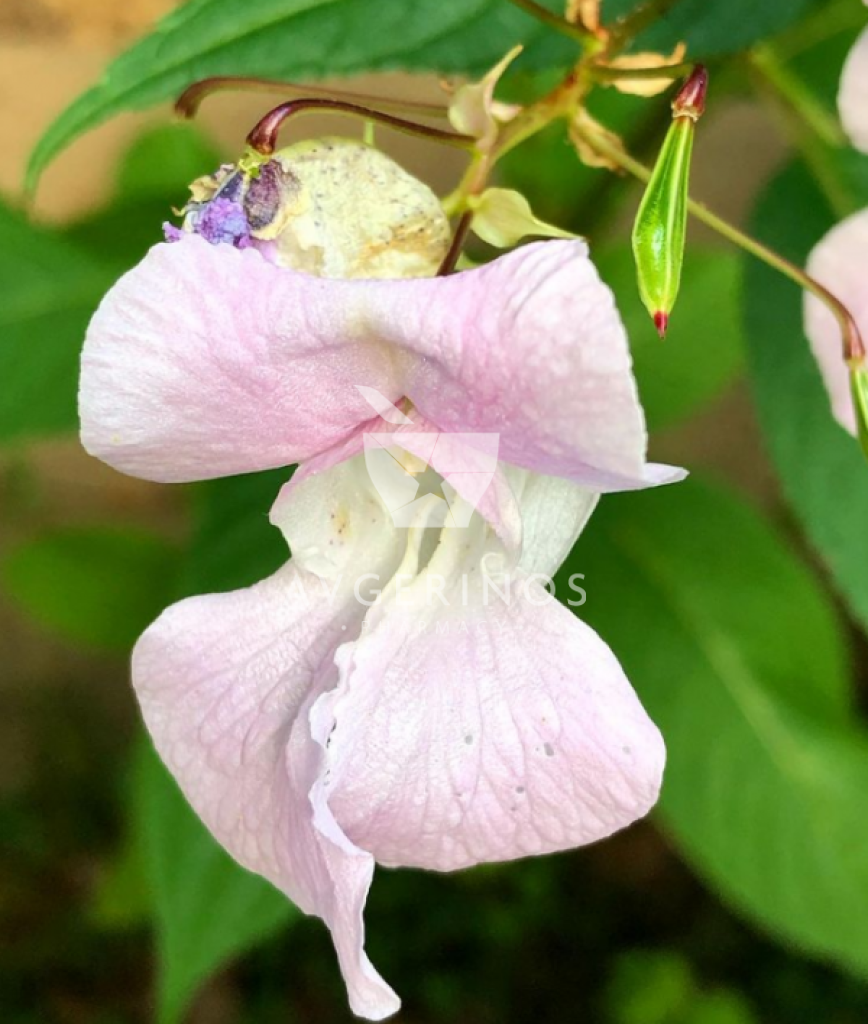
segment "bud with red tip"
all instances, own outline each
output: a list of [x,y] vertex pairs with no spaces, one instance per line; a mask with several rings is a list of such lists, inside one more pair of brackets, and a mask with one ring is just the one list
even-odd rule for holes
[[697,66],[672,102],[673,120],[642,200],[634,226],[632,238],[640,295],[661,337],[665,335],[670,313],[676,300],[680,284],[685,241],[690,167],[695,123],[704,111],[708,77],[705,67]]

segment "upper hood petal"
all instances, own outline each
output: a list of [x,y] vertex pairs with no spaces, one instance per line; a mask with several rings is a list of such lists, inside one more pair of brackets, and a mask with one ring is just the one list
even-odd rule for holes
[[90,325],[83,354],[80,399],[83,445],[122,471],[162,481],[198,479],[288,464],[310,457],[341,441],[375,414],[356,385],[374,388],[392,402],[406,393],[430,422],[450,432],[497,432],[502,459],[604,490],[646,485],[646,435],[624,330],[610,291],[599,279],[583,243],[554,241],[529,245],[482,268],[444,278],[389,281],[330,281],[275,267],[254,250],[241,251],[193,237],[155,248],[109,292]]
[[110,290],[90,323],[83,351],[79,400],[82,443],[87,450],[122,471],[156,481],[182,481],[202,479],[292,464],[330,446],[374,414],[355,385],[370,384],[393,399],[400,397],[391,354],[362,323],[356,322],[336,291],[347,285],[278,268],[252,249],[242,251],[188,235],[178,242],[158,245]]
[[386,318],[388,340],[423,357],[406,365],[405,391],[424,415],[445,431],[499,432],[501,460],[523,467],[569,478],[589,486],[611,483],[622,490],[617,478],[639,481],[644,477],[647,437],[626,335],[610,289],[602,283],[582,241],[549,241],[527,245],[481,268],[438,281],[415,281],[417,291],[393,290],[383,296],[393,310]]

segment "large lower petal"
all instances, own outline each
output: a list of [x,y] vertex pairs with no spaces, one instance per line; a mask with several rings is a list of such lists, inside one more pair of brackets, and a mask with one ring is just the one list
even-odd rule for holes
[[378,1020],[398,1010],[399,1000],[372,967],[364,951],[363,908],[374,870],[373,857],[353,845],[315,806],[316,791],[324,770],[325,750],[311,732],[310,709],[320,692],[335,683],[334,651],[358,626],[358,611],[320,579],[289,564],[270,579],[245,590],[188,599],[168,609],[142,636],[133,655],[133,680],[145,720],[157,749],[192,805],[220,843],[245,867],[267,878],[305,911],[322,917],[331,930],[354,1012]]
[[[865,270],[868,259],[868,210],[864,210],[840,222],[812,249],[806,269],[848,307],[864,337],[868,337],[868,283]],[[829,309],[815,297],[806,292],[804,301],[805,329],[828,392],[835,417],[847,431],[855,435],[856,423],[850,389],[849,377],[842,350],[843,345],[840,327]]]
[[511,599],[483,601],[479,572],[447,589],[445,606],[427,584],[439,561],[437,555],[411,586],[372,610],[360,641],[338,651],[341,684],[321,698],[314,713],[329,722],[327,802],[336,820],[355,844],[371,852],[380,863],[446,870],[575,847],[603,838],[645,814],[657,799],[664,762],[663,741],[641,706],[612,652],[592,630],[524,575],[513,576]]
[[394,529],[360,463],[344,462],[325,474],[309,477],[296,489],[294,501],[283,504],[281,525],[294,550],[294,560],[270,578],[246,590],[187,599],[168,609],[141,637],[133,654],[133,681],[146,723],[158,750],[194,808],[222,844],[241,864],[269,879],[305,911],[321,917],[330,928],[355,1012],[377,1020],[397,1010],[398,999],[371,966],[364,952],[363,908],[374,868],[373,857],[351,844],[317,797],[326,769],[324,739],[311,719],[311,710],[321,693],[336,685],[335,649],[358,634],[364,615],[403,557],[406,537]]
[[406,393],[430,422],[451,433],[497,433],[501,459],[538,471],[568,477],[600,491],[647,484],[646,435],[625,333],[610,291],[600,281],[583,242],[553,241],[528,245],[481,268],[444,278],[388,281],[324,280],[272,265],[254,250],[240,250],[190,237],[169,245],[158,245],[110,291],[90,325],[83,355],[80,400],[83,442],[89,451],[128,473],[160,480],[198,479],[292,463],[337,445],[376,413],[357,386],[376,389],[391,403]]

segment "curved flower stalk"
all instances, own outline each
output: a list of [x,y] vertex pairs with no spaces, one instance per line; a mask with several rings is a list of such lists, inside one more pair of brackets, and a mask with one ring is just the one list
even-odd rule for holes
[[[646,432],[621,319],[581,240],[534,243],[476,270],[433,278],[448,240],[440,207],[425,187],[358,144],[332,142],[285,151],[276,169],[253,175],[230,168],[196,187],[184,224],[111,289],[90,324],[82,360],[80,403],[83,443],[88,450],[124,472],[160,481],[185,481],[302,463],[271,509],[293,556],[274,576],[245,590],[188,599],[170,608],[141,636],[133,656],[133,681],[153,742],[198,814],[232,855],[330,927],[354,1012],[380,1020],[400,1005],[364,953],[363,910],[375,863],[443,870],[571,848],[599,839],[643,816],[657,799],[664,762],[664,746],[607,645],[546,591],[601,494],[679,479],[683,472],[646,463]],[[360,166],[392,182],[387,192],[367,187]],[[409,502],[424,481],[435,488]]]
[[[868,364],[864,348],[841,355],[840,330],[830,310],[813,295],[806,293],[804,302],[805,328],[829,394],[835,419],[849,432],[859,438],[868,454]],[[863,210],[843,220],[824,236],[811,252],[807,266],[808,273],[835,295],[850,311],[860,332],[868,332],[868,285],[866,281],[866,254],[868,250],[868,210]],[[842,125],[856,148],[868,154],[868,28],[854,45],[844,65],[838,99],[839,112]]]
[[[868,331],[868,254],[868,210],[862,210],[839,223],[827,233],[811,252],[807,265],[808,273],[831,291],[849,309],[862,333]],[[804,303],[805,329],[828,392],[835,418],[851,435],[858,436],[857,404],[854,400],[855,377],[865,372],[864,352],[862,359],[850,365],[842,358],[839,327],[829,309],[814,296],[806,292]]]

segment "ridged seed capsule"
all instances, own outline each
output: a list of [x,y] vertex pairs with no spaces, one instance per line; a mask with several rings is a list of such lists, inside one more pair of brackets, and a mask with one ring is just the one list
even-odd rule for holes
[[673,119],[639,208],[633,231],[632,240],[640,295],[661,337],[665,336],[669,315],[675,303],[680,283],[685,243],[690,166],[695,124],[704,111],[709,74],[703,66],[697,66],[684,84],[672,103]]

